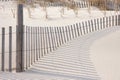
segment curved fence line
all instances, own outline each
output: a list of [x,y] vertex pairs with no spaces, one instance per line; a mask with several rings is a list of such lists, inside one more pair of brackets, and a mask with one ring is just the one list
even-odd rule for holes
[[[24,54],[22,56],[24,64],[24,70],[29,69],[30,66],[46,55],[54,51],[60,47],[62,45],[80,36],[88,34],[92,32],[93,32],[105,29],[110,27],[119,26],[120,24],[120,15],[118,14],[116,15],[106,17],[98,18],[85,21],[79,22],[81,23],[76,23],[72,25],[68,25],[60,27],[43,27],[37,26],[39,27],[29,26],[24,26],[24,33],[23,31],[24,38],[23,45],[23,52]],[[0,29],[0,32],[2,32],[0,35],[0,70],[3,71],[14,71],[16,68],[16,52],[20,52],[18,51],[16,51],[16,35],[17,31],[16,28],[12,27],[9,27],[9,29],[5,28]]]

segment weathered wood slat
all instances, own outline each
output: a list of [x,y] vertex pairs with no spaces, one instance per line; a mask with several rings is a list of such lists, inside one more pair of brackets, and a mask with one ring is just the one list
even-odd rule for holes
[[9,70],[11,73],[12,69],[12,27],[10,25],[9,30]]
[[2,53],[2,57],[1,55],[2,63],[2,68],[1,66],[2,69],[0,70],[4,71],[5,69],[5,28],[2,28],[2,51],[1,49]]

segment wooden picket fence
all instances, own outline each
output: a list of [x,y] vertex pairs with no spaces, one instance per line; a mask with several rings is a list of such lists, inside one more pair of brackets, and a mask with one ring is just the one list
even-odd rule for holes
[[[120,25],[120,14],[116,15],[105,17],[93,19],[85,21],[79,22],[81,23],[76,23],[72,25],[68,25],[60,27],[43,27],[37,26],[39,27],[31,26],[24,26],[23,29],[23,40],[22,45],[23,43],[22,55],[23,61],[22,61],[24,65],[24,70],[29,69],[30,66],[46,55],[54,51],[60,47],[61,45],[66,43],[67,42],[71,41],[71,40],[83,35],[89,34],[89,33],[102,30],[106,28],[118,26]],[[16,52],[17,54],[16,45],[18,44],[16,41],[18,37],[16,36],[17,32],[16,27],[13,27],[9,26],[11,27],[1,28],[0,30],[1,34],[0,35],[0,71],[15,71],[16,69]]]

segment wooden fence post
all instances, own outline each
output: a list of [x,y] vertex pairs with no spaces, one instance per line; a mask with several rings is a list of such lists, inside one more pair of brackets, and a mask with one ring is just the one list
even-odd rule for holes
[[19,4],[17,8],[17,24],[18,22],[17,29],[17,34],[16,39],[17,37],[16,41],[17,39],[16,44],[17,49],[16,56],[16,72],[20,72],[24,71],[24,61],[23,48],[23,5],[21,4]]

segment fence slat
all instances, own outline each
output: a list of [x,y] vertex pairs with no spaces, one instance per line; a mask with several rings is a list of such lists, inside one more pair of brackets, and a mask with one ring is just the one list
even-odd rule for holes
[[80,28],[81,35],[83,35],[82,31],[82,27],[80,22],[79,24],[79,28]]
[[100,18],[98,18],[97,21],[98,26],[98,30],[100,30],[101,25],[100,27],[101,24],[100,23]]
[[40,27],[38,27],[38,46],[39,52],[38,50],[39,54],[38,52],[39,56],[39,60],[41,58],[40,54],[41,52],[40,51],[41,49],[40,44],[41,46],[40,40],[41,42],[40,38],[41,40],[40,36],[41,38],[40,33]]
[[31,65],[32,65],[34,60],[33,57],[34,57],[33,52],[33,28],[31,26]]
[[118,16],[118,25],[120,25],[120,13]]
[[29,57],[28,61],[29,59],[28,67],[30,67],[30,60],[31,62],[30,57],[31,57],[30,50],[30,27],[28,27],[28,51]]
[[115,25],[116,27],[118,22],[117,18],[117,14],[115,17]]
[[88,23],[89,31],[90,33],[91,31],[90,21],[88,19]]
[[43,46],[44,44],[43,48],[43,52],[44,50],[43,57],[46,53],[46,49],[45,51],[46,48],[46,44],[45,37],[45,31],[44,27],[42,27],[43,33]]
[[97,24],[96,19],[94,19],[94,23],[95,31],[97,31]]
[[35,37],[33,37],[34,49],[34,64],[36,60],[36,31],[34,26],[33,28],[33,32],[34,30],[33,35]]
[[79,27],[78,28],[78,23],[76,23],[77,30],[78,36],[80,36]]
[[40,27],[41,37],[41,57],[43,57],[43,52],[44,54],[43,49],[43,45],[44,47],[43,42],[43,31],[42,27]]
[[77,30],[76,32],[77,29],[74,23],[73,27],[74,29],[75,37],[77,37]]
[[2,51],[1,49],[2,53],[2,57],[1,55],[2,63],[2,68],[1,66],[2,69],[0,70],[4,71],[5,69],[5,28],[2,28]]
[[105,23],[104,25],[105,19],[104,17],[100,19],[102,19],[102,27],[103,25],[102,29],[106,28],[105,27]]
[[83,34],[85,34],[85,29],[84,22],[82,22]]
[[88,30],[88,28],[87,21],[85,21],[86,33],[90,32]]
[[106,28],[108,28],[108,17],[106,17]]
[[50,27],[51,39],[52,46],[53,52],[55,50],[54,45],[53,34],[52,27]]
[[93,20],[91,20],[91,22],[92,32],[94,32],[94,27]]
[[115,22],[114,17],[114,16],[112,16],[112,26],[114,26],[114,20]]
[[38,27],[36,27],[36,59],[38,62]]
[[59,29],[59,27],[57,27],[58,36],[59,40],[59,41],[60,46],[62,44],[61,41]]
[[31,66],[33,62],[33,57],[32,48],[33,50],[32,46],[33,48],[32,44],[33,46],[32,41],[32,35],[33,35],[32,31],[32,27],[30,28],[31,34]]
[[113,26],[111,24],[111,16],[109,16],[109,27]]
[[63,40],[63,36],[62,33],[63,35],[61,27],[59,27],[60,33],[62,44],[65,42]]
[[28,67],[28,41],[27,43],[28,39],[27,41],[28,38],[27,33],[28,35],[27,27],[26,25],[25,29],[26,37],[25,35],[26,39],[25,37],[26,41],[25,39],[26,43],[25,41],[26,45],[26,52],[25,50],[26,54],[26,70]]
[[53,26],[52,29],[52,36],[53,40],[54,50],[56,49],[56,44],[55,35],[55,31]]
[[10,25],[9,30],[9,70],[11,73],[12,69],[12,27]]
[[58,36],[57,27],[55,27],[55,33],[56,39],[57,47],[59,47],[59,41]]
[[66,43],[65,32],[64,27],[62,27],[63,34],[64,40],[65,44]]
[[[48,35],[47,31],[47,27],[45,27],[45,31],[46,39],[45,37],[46,41],[46,53],[48,53],[48,46],[49,48],[48,41],[48,36],[46,35]],[[39,40],[38,41],[39,43]]]
[[73,30],[74,32],[73,25],[70,26],[71,29],[72,39],[76,38],[74,37],[74,33]]
[[[51,42],[50,35],[49,26],[48,28],[47,26],[48,37],[49,43],[50,53],[52,50]],[[42,43],[41,42],[41,44],[42,44]]]
[[65,30],[66,33],[67,41],[69,41],[68,32],[67,26],[65,26],[66,32]]
[[67,26],[68,31],[68,35],[69,41],[72,39],[71,35],[71,31],[69,26]]
[[100,18],[100,29],[102,29],[102,23],[103,25],[102,21],[102,18]]

